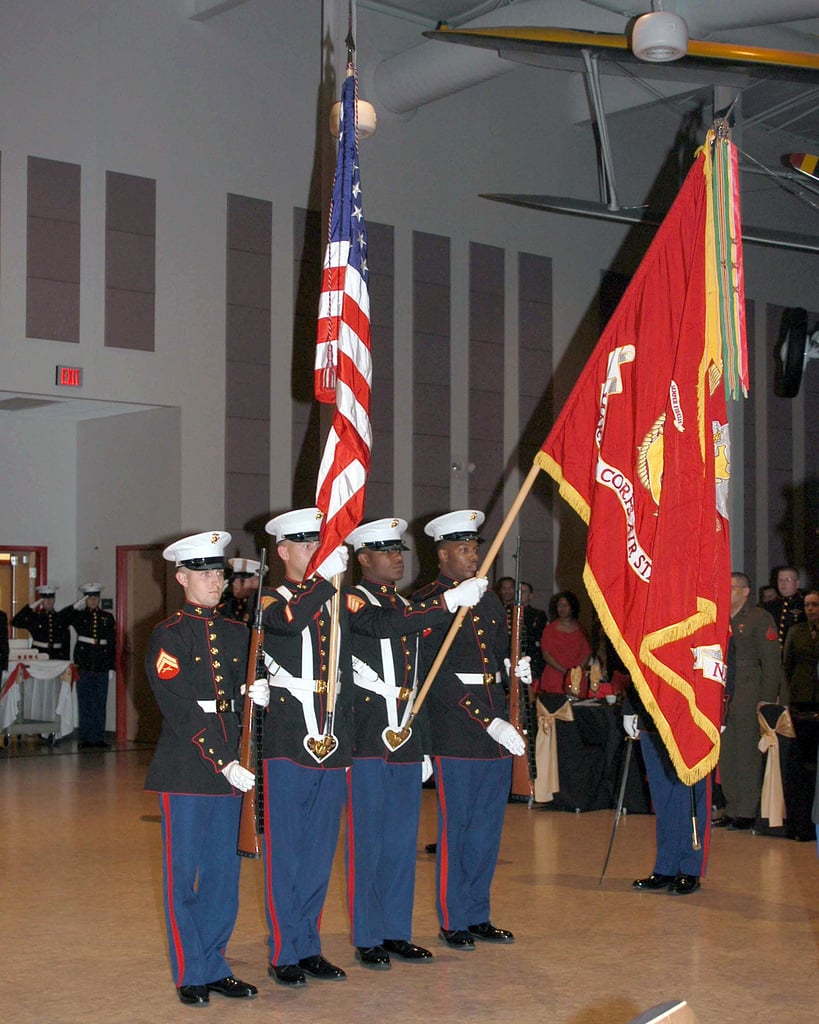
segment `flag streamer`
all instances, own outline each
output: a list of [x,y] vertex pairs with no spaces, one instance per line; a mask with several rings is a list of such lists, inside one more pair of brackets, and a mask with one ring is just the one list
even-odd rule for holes
[[749,375],[746,336],[743,255],[739,201],[737,149],[731,144],[726,123],[720,119],[709,133],[705,145],[713,150],[713,161],[706,161],[705,172],[708,178],[708,212],[706,220],[707,286],[709,301],[709,315],[715,322],[708,325],[721,344],[727,397],[735,399],[741,395],[748,397]]

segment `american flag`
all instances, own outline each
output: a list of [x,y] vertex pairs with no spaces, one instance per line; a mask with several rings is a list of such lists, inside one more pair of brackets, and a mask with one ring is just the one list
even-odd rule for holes
[[366,228],[363,214],[356,134],[356,77],[349,72],[342,89],[342,110],[337,163],[333,186],[329,238],[325,257],[319,306],[315,371],[315,395],[318,401],[336,405],[318,475],[316,505],[324,514],[320,544],[308,569],[309,574],[362,521],[372,438],[369,414],[372,367],[371,362]]

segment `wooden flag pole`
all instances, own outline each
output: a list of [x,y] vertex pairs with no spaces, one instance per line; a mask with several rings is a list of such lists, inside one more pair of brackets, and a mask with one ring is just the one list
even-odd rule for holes
[[[533,463],[526,478],[508,512],[496,536],[492,542],[476,575],[485,576],[495,559],[506,537],[516,520],[523,503],[531,490],[540,471],[538,463]],[[411,713],[406,725],[401,733],[410,728],[421,707],[432,684],[438,673],[465,616],[467,609],[461,606],[456,614],[421,688],[418,693]]]

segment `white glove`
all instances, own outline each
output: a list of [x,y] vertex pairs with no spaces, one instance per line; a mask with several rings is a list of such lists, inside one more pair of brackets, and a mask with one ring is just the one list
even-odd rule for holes
[[433,776],[433,767],[431,758],[428,754],[423,756],[421,774],[422,784],[427,782]]
[[[531,685],[532,681],[531,660],[529,656],[522,656],[516,665],[514,672],[514,676],[527,686]],[[511,675],[511,664],[510,659],[504,659],[504,664],[507,674]]]
[[639,731],[637,722],[639,717],[635,714],[623,715],[623,727],[626,734],[629,738],[636,740],[639,738]]
[[525,743],[523,739],[512,724],[499,718],[496,718],[492,720],[487,728],[487,733],[500,744],[516,756],[524,753],[526,748]]
[[266,678],[257,679],[251,684],[249,692],[250,697],[253,704],[259,707],[264,708],[268,706],[270,699],[270,687]]
[[86,597],[84,596],[74,603],[73,608],[77,610],[81,610],[86,607]]
[[479,601],[486,591],[489,581],[484,577],[475,577],[464,581],[450,590],[444,592],[443,599],[449,612],[453,612],[460,607],[473,607]]
[[255,775],[251,772],[240,765],[238,761],[236,760],[230,762],[222,769],[222,773],[232,787],[242,792],[246,792],[252,789],[255,784]]
[[346,571],[349,558],[349,550],[345,545],[341,545],[331,552],[317,568],[316,573],[328,581],[337,575],[341,575]]

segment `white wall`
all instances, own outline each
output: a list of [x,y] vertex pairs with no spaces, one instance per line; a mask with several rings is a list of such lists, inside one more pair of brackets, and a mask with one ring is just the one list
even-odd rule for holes
[[[54,568],[69,577],[111,573],[110,554],[114,543],[201,529],[223,520],[224,420],[225,195],[231,191],[273,201],[273,332],[271,448],[274,466],[269,505],[278,509],[289,502],[290,476],[277,472],[277,452],[290,453],[290,361],[293,299],[292,208],[316,205],[328,178],[325,115],[320,106],[322,7],[320,0],[253,0],[199,24],[188,19],[185,0],[4,0],[0,13],[0,389],[53,395],[54,366],[62,361],[84,366],[83,397],[178,408],[178,455],[162,448],[163,415],[135,421],[144,432],[137,441],[118,423],[82,425],[81,439],[107,439],[97,462],[81,443],[75,466],[68,436],[59,438],[60,470],[43,440],[32,453],[39,479],[82,479],[76,527],[43,507],[43,536],[53,537],[55,559],[70,549],[72,562]],[[590,127],[567,125],[562,111],[572,85],[565,73],[522,67],[515,72],[436,102],[402,118],[383,117],[378,133],[360,147],[367,219],[395,225],[398,268],[407,268],[413,230],[446,233],[460,261],[472,240],[553,257],[556,395],[564,397],[594,341],[583,319],[594,305],[601,272],[610,266],[632,270],[639,257],[626,227],[502,206],[479,198],[479,192],[541,192],[594,198],[598,178]],[[82,254],[81,341],[78,346],[25,339],[26,161],[29,155],[76,162],[82,166]],[[106,169],[157,179],[156,352],[104,349],[104,186]],[[673,147],[681,118],[674,106],[660,106],[653,132],[637,131],[634,115],[619,114],[611,124],[622,201],[640,202]],[[817,273],[816,257],[748,246],[745,282],[762,330],[766,302],[811,306]],[[420,28],[361,9],[358,27],[358,64],[367,68],[420,34]],[[145,509],[159,453],[166,482],[176,471],[178,486],[162,505]],[[0,508],[5,527],[43,486],[31,483],[35,491],[2,489]],[[113,519],[108,492],[138,480],[136,510]],[[401,515],[413,516],[404,468],[408,453],[398,440],[396,479]],[[398,343],[411,337],[408,296],[402,293],[396,304]],[[455,386],[454,421],[464,423],[469,395]],[[133,442],[128,481],[119,474],[118,450]],[[454,336],[452,366],[464,365],[467,337]],[[452,280],[463,283],[466,275],[458,266]],[[506,422],[514,425],[515,395]],[[805,412],[796,401],[794,421]]]
[[[78,426],[76,488],[77,522],[77,561],[78,583],[97,581],[106,585],[105,597],[114,597],[116,546],[169,543],[181,534],[178,479],[180,475],[180,446],[179,413],[178,409],[159,409],[80,422]],[[201,519],[199,525],[191,522],[191,532],[209,528]]]
[[77,445],[75,424],[65,421],[50,421],[16,417],[4,412],[0,417],[0,526],[3,544],[48,546],[48,582],[58,585],[57,603],[59,607],[75,600],[76,525],[75,476]]

